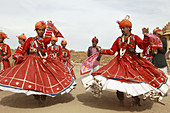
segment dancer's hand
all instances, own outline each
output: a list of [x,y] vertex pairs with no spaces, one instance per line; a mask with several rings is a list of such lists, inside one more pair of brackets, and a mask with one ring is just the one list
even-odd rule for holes
[[54,29],[54,25],[51,20],[49,21],[47,21],[47,27],[53,30]]
[[102,51],[100,50],[102,49],[98,46],[96,47],[98,52]]

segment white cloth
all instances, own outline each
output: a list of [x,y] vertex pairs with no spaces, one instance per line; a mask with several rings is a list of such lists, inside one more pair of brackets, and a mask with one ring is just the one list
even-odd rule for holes
[[[38,92],[30,90],[25,90],[15,89],[13,88],[0,86],[0,90],[6,91],[10,91],[16,93],[25,93],[27,96],[32,95],[45,95],[53,97],[55,97],[57,94],[53,95],[47,94],[46,93]],[[68,88],[62,92],[58,94],[60,94],[63,95],[63,94],[68,93],[74,89],[76,88],[74,87],[78,84],[74,81],[72,85]]]
[[117,90],[125,93],[129,96],[138,96],[142,95],[145,100],[147,97],[154,98],[159,98],[157,99],[163,98],[158,94],[161,93],[163,95],[167,93],[167,92],[170,87],[170,78],[168,78],[168,81],[159,88],[155,88],[148,84],[143,82],[137,83],[123,82],[112,79],[108,79],[105,77],[99,75],[95,76],[89,75],[84,75],[86,76],[82,76],[81,79],[82,82],[87,91],[92,93],[94,96],[99,97],[101,96],[102,90],[107,90],[105,89],[113,90]]
[[157,68],[159,69],[165,73],[165,75],[169,77],[170,79],[170,75],[168,75],[167,68],[167,66],[163,68]]

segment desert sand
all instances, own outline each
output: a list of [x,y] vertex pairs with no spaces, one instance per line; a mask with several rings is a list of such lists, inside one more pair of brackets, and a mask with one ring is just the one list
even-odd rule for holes
[[[74,70],[77,78],[76,83],[77,81],[77,87],[70,93],[62,95],[57,95],[57,96],[53,98],[51,97],[47,97],[46,106],[44,107],[39,107],[37,101],[33,98],[32,94],[31,96],[27,96],[24,94],[18,94],[10,92],[0,91],[0,113],[119,113],[131,113],[129,112],[138,113],[169,113],[170,111],[170,95],[163,98],[162,102],[166,105],[162,105],[158,103],[151,101],[148,99],[145,101],[141,100],[141,102],[142,106],[139,106],[131,107],[131,98],[125,98],[124,102],[124,106],[120,106],[119,102],[114,91],[103,91],[102,97],[101,98],[97,98],[93,97],[90,93],[86,92],[82,84],[81,85],[80,75],[80,71],[81,61],[74,61],[77,59],[71,58],[74,63]],[[104,60],[109,59],[107,62],[113,57],[114,56],[109,56]],[[74,53],[72,56],[79,56]],[[102,61],[102,66],[103,64],[107,63]],[[87,54],[82,52],[81,54]],[[86,56],[84,56],[85,60]]]

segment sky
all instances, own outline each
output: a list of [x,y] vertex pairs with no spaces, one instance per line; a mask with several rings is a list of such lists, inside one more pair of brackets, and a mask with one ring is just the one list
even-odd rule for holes
[[[0,30],[6,33],[9,38],[4,41],[13,49],[17,48],[18,44],[17,36],[23,33],[28,37],[36,36],[35,27],[35,23],[41,20],[48,21],[46,20],[51,20],[62,34],[64,38],[68,42],[67,47],[68,49],[78,51],[87,51],[88,47],[92,45],[91,40],[95,35],[99,40],[98,45],[105,49],[110,49],[117,37],[121,36],[121,32],[117,23],[115,22],[118,20],[120,21],[125,18],[126,14],[130,16],[130,20],[132,23],[132,33],[137,35],[143,39],[142,30],[140,30],[144,27],[149,27],[151,33],[155,27],[159,27],[162,29],[170,20],[170,0],[0,0]],[[62,39],[60,37],[57,43],[59,45]]]

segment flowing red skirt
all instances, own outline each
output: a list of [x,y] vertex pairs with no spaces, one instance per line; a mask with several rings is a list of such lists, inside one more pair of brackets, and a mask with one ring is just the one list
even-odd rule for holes
[[98,70],[92,73],[92,75],[101,75],[108,78],[109,79],[113,79],[125,82],[144,82],[156,88],[159,88],[162,84],[166,83],[167,79],[168,79],[166,75],[162,71],[155,67],[152,63],[147,60],[143,58],[138,57],[135,55],[129,52],[126,52],[124,56],[120,59],[120,55],[118,55],[106,65],[101,68]]
[[74,82],[73,78],[70,73],[69,75],[68,72],[68,71],[65,65],[58,60],[56,59],[52,59],[50,58],[45,61],[37,55],[27,55],[22,63],[15,65],[14,66],[1,71],[0,72],[0,86],[2,87],[11,88],[15,89],[32,91],[44,93],[44,94],[55,95],[59,94],[63,92],[72,86]]

